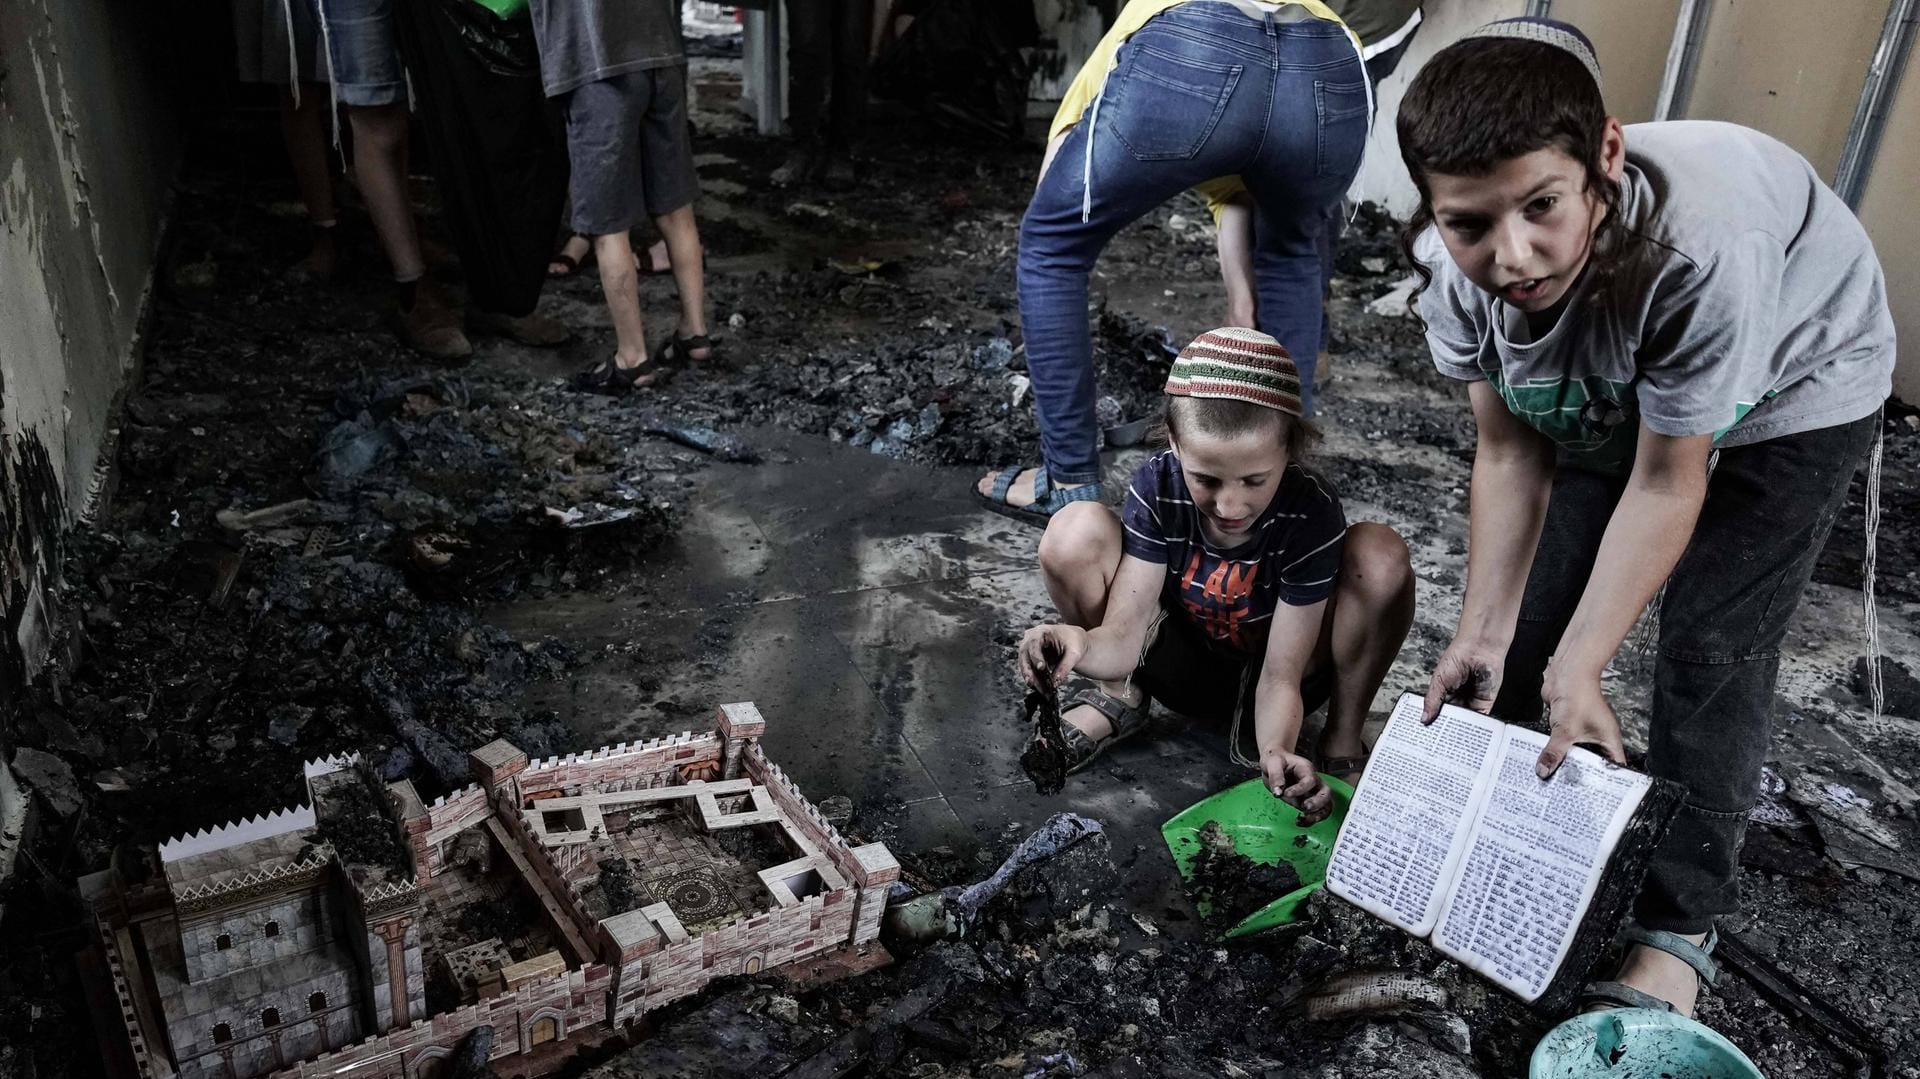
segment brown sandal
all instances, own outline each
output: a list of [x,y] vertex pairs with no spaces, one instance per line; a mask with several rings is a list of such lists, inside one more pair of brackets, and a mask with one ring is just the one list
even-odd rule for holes
[[[1151,709],[1151,700],[1143,694],[1140,702],[1132,705],[1108,694],[1091,682],[1081,682],[1061,700],[1062,730],[1067,742],[1068,764],[1066,774],[1073,774],[1084,768],[1108,748],[1137,734],[1146,729]],[[1112,728],[1110,735],[1096,741],[1064,718],[1066,713],[1080,706],[1090,706],[1108,719]]]

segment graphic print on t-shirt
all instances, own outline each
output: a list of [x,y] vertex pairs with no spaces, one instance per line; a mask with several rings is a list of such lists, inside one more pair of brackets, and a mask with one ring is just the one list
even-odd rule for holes
[[1252,600],[1255,579],[1260,569],[1259,561],[1238,562],[1215,555],[1204,547],[1196,545],[1191,551],[1187,565],[1179,580],[1179,595],[1183,607],[1208,636],[1245,651],[1251,651],[1251,644],[1242,633],[1242,624],[1253,611]]
[[1637,436],[1638,407],[1632,384],[1595,375],[1559,378],[1531,378],[1513,383],[1506,379],[1496,360],[1484,372],[1514,416],[1582,459],[1585,466],[1595,468],[1622,465],[1633,457]]

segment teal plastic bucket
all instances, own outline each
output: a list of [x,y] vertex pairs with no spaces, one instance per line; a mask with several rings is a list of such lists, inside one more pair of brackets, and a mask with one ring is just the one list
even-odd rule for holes
[[1542,1039],[1531,1057],[1529,1079],[1765,1079],[1762,1073],[1736,1046],[1710,1028],[1678,1014],[1654,1009],[1622,1008],[1580,1014],[1556,1026]]

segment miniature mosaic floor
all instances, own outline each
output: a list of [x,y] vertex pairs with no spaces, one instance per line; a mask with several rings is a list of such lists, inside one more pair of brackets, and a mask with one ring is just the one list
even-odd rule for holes
[[[716,837],[698,834],[688,823],[673,818],[629,824],[616,814],[607,820],[614,855],[597,863],[602,884],[587,892],[590,912],[602,917],[655,902],[667,903],[689,934],[696,934],[768,908],[771,901],[756,872],[788,860],[792,855],[776,845],[756,859],[743,859],[728,851]],[[630,897],[615,903],[606,888],[609,876],[620,878]],[[583,877],[594,874],[594,868],[585,865],[573,875]],[[608,862],[619,862],[625,869],[612,869]]]

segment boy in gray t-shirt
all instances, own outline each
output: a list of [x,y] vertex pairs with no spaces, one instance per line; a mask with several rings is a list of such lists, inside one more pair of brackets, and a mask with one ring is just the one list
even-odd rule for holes
[[1664,123],[1624,127],[1605,112],[1592,43],[1566,23],[1524,17],[1491,24],[1433,56],[1408,88],[1397,121],[1401,150],[1423,199],[1409,230],[1409,250],[1426,281],[1418,301],[1437,368],[1467,383],[1478,428],[1467,587],[1456,635],[1433,669],[1427,715],[1449,699],[1522,723],[1550,713],[1552,736],[1537,769],[1551,775],[1571,744],[1588,744],[1623,762],[1621,728],[1601,688],[1601,675],[1643,608],[1663,585],[1646,769],[1687,787],[1686,801],[1648,871],[1627,936],[1634,944],[1615,979],[1588,986],[1587,1005],[1692,1009],[1702,982],[1713,982],[1714,920],[1738,911],[1738,850],[1766,757],[1779,644],[1889,395],[1895,339],[1880,268],[1860,224],[1798,154],[1760,133],[1725,123]]
[[[591,239],[616,336],[616,354],[579,375],[576,388],[619,396],[656,382],[665,363],[713,358],[713,345],[705,325],[703,256],[692,204],[699,187],[688,136],[685,59],[676,0],[531,0],[532,14],[546,94],[559,102],[565,116],[571,165],[572,230]],[[649,216],[665,240],[680,299],[680,327],[649,356],[638,296],[639,275],[628,231]]]

